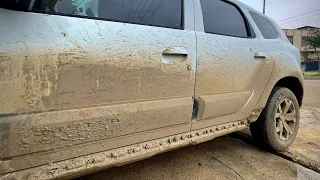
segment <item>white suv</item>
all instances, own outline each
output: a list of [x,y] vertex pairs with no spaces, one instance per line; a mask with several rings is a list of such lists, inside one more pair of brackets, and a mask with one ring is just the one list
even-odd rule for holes
[[200,143],[229,133],[245,129],[250,126],[253,136],[268,148],[276,150],[284,150],[294,141],[299,125],[299,109],[302,104],[303,90],[299,51],[291,45],[282,31],[274,21],[249,7],[234,0],[1,0],[0,8],[0,179],[42,179],[67,178],[113,166],[135,161],[163,152],[187,145]]

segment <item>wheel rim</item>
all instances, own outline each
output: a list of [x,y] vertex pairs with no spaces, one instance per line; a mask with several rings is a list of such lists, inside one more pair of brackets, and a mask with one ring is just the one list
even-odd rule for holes
[[295,129],[296,123],[296,110],[293,102],[292,101],[292,100],[285,98],[279,104],[276,111],[275,117],[275,121],[276,125],[275,126],[276,132],[279,138],[284,141],[289,139],[293,134]]

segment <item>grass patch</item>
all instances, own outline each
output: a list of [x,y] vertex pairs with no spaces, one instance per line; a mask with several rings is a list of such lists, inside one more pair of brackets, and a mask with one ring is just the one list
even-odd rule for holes
[[309,76],[319,76],[320,78],[320,74],[319,73],[317,74],[312,74]]
[[311,73],[319,72],[319,70],[312,70],[310,71],[306,71],[304,72]]
[[304,79],[307,80],[320,80],[320,74],[313,74],[307,75],[309,74],[304,74]]

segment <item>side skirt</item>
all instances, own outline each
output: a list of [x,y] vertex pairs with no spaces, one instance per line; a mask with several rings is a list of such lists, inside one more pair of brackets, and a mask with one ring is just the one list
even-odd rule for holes
[[210,127],[176,135],[136,144],[124,147],[102,152],[79,157],[54,163],[15,172],[0,176],[0,180],[19,179],[26,179],[30,180],[37,179],[46,179],[69,178],[80,176],[84,174],[92,173],[113,166],[119,166],[148,158],[157,154],[172,150],[189,145],[193,145],[214,139],[214,138],[245,129],[248,125],[248,120],[242,120]]

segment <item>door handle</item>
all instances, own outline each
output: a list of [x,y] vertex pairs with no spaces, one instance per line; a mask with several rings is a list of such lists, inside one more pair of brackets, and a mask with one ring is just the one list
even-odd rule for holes
[[254,58],[260,58],[264,59],[267,58],[267,54],[263,52],[257,52],[254,54]]
[[162,55],[188,55],[187,49],[183,47],[172,47],[165,49],[162,53]]
[[166,64],[169,64],[177,62],[182,62],[186,60],[188,56],[188,52],[186,48],[182,47],[169,47],[171,48],[166,48],[162,53],[161,58],[162,62]]

